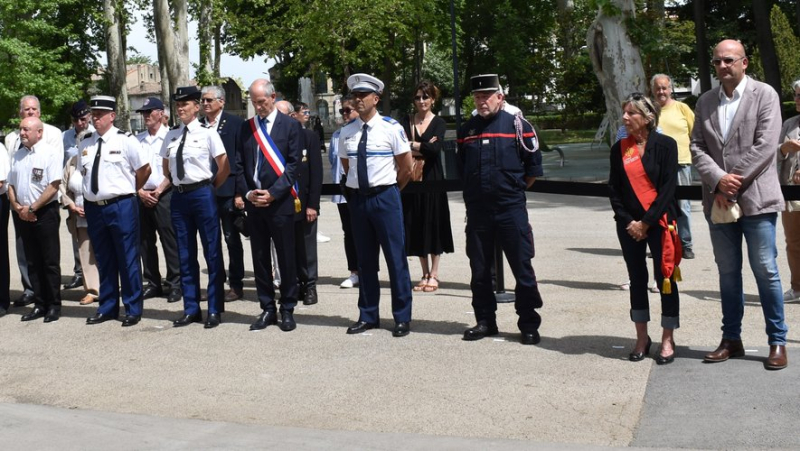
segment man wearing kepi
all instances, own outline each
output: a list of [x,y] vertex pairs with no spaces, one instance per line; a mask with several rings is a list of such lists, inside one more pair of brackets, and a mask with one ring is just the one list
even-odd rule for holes
[[122,327],[137,325],[141,318],[143,305],[139,244],[139,205],[135,193],[145,182],[150,174],[151,168],[137,140],[127,132],[118,129],[114,126],[116,102],[111,96],[95,96],[89,101],[96,132],[86,136],[79,144],[77,168],[83,173],[84,208],[90,240],[95,253],[100,280],[99,307],[95,315],[87,319],[87,324],[92,325],[119,318],[120,283],[122,290],[121,294],[126,313]]
[[[184,299],[184,315],[173,322],[173,327],[182,327],[197,322],[202,322],[202,313],[199,305],[200,295],[200,272],[197,260],[197,244],[196,237],[199,231],[208,271],[208,316],[204,327],[208,329],[216,327],[222,322],[221,314],[224,310],[224,272],[221,254],[220,224],[214,187],[218,188],[228,177],[230,169],[224,145],[216,131],[202,126],[199,121],[201,91],[196,86],[178,87],[172,99],[176,102],[176,113],[180,126],[168,131],[161,149],[165,177],[170,178],[174,189],[171,205],[171,216],[177,240],[180,264],[181,282]],[[212,171],[211,160],[216,162],[218,170],[215,177]]]
[[395,322],[393,336],[402,337],[409,334],[412,308],[411,282],[405,250],[402,208],[400,190],[410,181],[412,161],[409,144],[402,127],[396,120],[378,114],[377,107],[384,85],[379,79],[366,74],[354,74],[346,81],[354,99],[353,103],[360,116],[341,129],[338,151],[346,177],[346,187],[359,265],[360,284],[358,305],[360,311],[359,320],[347,329],[347,334],[357,334],[379,327],[379,308],[380,288],[378,276],[379,262],[379,251],[383,249],[389,273],[392,302],[392,311]]
[[251,326],[249,330],[260,330],[272,325],[278,325],[270,248],[270,238],[274,242],[283,283],[281,283],[280,311],[282,318],[280,329],[286,333],[297,328],[293,313],[297,302],[298,290],[295,262],[294,214],[301,212],[295,177],[299,156],[303,147],[303,133],[299,123],[285,114],[279,112],[275,106],[276,93],[273,84],[265,79],[257,79],[250,86],[249,93],[256,115],[242,124],[240,145],[237,151],[236,188],[238,194],[244,197],[251,237],[251,246],[257,293],[262,312]]
[[470,261],[471,273],[472,304],[478,325],[465,331],[463,340],[471,341],[498,334],[496,319],[497,302],[493,290],[491,269],[494,263],[495,243],[499,241],[516,280],[515,303],[522,344],[536,344],[541,340],[538,331],[542,317],[534,310],[543,306],[531,260],[534,256],[533,234],[528,219],[525,190],[533,184],[536,177],[543,175],[541,154],[533,127],[519,114],[514,116],[503,109],[504,99],[497,74],[475,76],[471,78],[471,88],[478,113],[462,126],[458,133],[458,154],[464,188],[463,194],[467,210],[466,249]]
[[742,237],[746,240],[750,265],[755,277],[766,324],[770,352],[765,364],[766,369],[781,369],[787,366],[786,341],[787,328],[784,318],[783,294],[777,265],[776,230],[777,213],[785,208],[775,162],[775,156],[781,125],[779,96],[769,85],[753,80],[745,75],[749,62],[743,46],[738,41],[724,40],[715,47],[712,61],[721,85],[701,95],[696,107],[696,118],[691,139],[693,161],[703,183],[703,207],[710,230],[710,236],[719,273],[722,311],[722,340],[717,349],[704,357],[706,362],[721,362],[733,357],[742,357],[745,353],[741,339],[741,328],[744,311],[744,297],[742,275]]

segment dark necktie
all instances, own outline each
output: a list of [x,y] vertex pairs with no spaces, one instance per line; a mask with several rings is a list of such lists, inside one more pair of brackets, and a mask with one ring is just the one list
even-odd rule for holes
[[[260,174],[264,163],[266,162],[263,152],[259,146],[256,151],[258,156],[257,161],[257,173]],[[265,137],[268,136],[267,129],[267,125],[270,121],[266,118],[262,120],[260,117],[258,119],[259,125]]]
[[98,176],[100,164],[102,145],[103,141],[102,138],[98,138],[98,142],[97,151],[93,162],[91,180],[91,187],[92,193],[96,195],[99,190]]
[[184,125],[184,130],[176,154],[176,161],[178,181],[184,178],[185,174],[183,156],[183,150],[186,138],[188,131],[188,127]]
[[367,169],[367,136],[368,124],[364,122],[361,138],[358,145],[357,152],[357,168],[358,184],[359,190],[367,191],[369,188],[369,181]]

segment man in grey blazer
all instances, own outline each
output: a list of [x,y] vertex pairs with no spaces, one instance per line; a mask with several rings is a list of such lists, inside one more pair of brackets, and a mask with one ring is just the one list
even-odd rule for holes
[[[778,212],[785,209],[775,163],[775,151],[781,126],[781,115],[778,95],[770,86],[747,77],[748,58],[742,45],[738,41],[724,40],[715,47],[712,60],[721,86],[703,94],[697,102],[695,123],[691,139],[693,162],[703,182],[703,207],[710,229],[710,234],[719,273],[722,311],[722,339],[718,348],[705,356],[705,362],[720,362],[745,355],[741,337],[741,327],[744,310],[744,295],[742,285],[742,236],[747,244],[750,266],[755,276],[766,325],[770,354],[764,366],[768,369],[781,369],[787,366],[786,345],[787,327],[784,320],[784,309],[781,283],[776,260],[777,254],[775,230]],[[715,223],[711,220],[712,204],[724,211],[741,208],[741,216],[735,222]]]

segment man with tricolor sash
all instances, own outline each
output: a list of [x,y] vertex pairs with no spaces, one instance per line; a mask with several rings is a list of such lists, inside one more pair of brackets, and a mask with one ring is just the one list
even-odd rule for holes
[[244,197],[251,237],[251,245],[257,293],[262,312],[251,326],[250,330],[259,330],[278,323],[270,250],[270,239],[275,245],[282,279],[280,300],[281,330],[289,332],[297,327],[292,314],[297,302],[298,291],[295,260],[294,214],[300,207],[296,183],[296,173],[299,156],[303,146],[302,130],[299,123],[275,108],[275,90],[271,82],[265,79],[258,79],[251,84],[249,92],[256,114],[242,125],[240,144],[237,150],[236,190],[238,194]]

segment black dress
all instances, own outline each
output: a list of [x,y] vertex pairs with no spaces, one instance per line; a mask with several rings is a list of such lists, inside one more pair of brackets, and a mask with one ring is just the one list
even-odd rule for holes
[[[454,249],[451,227],[447,192],[436,192],[434,193],[406,193],[402,194],[407,255],[414,256],[440,255],[444,253],[452,253]],[[420,136],[415,129],[412,135],[408,116],[401,121],[408,138],[416,137],[415,141],[421,143],[420,150],[425,160],[423,172],[423,182],[433,180],[444,180],[444,173],[441,162],[440,157],[446,130],[446,122],[436,115],[431,121],[424,134]],[[433,143],[429,142],[435,135],[438,139]]]

